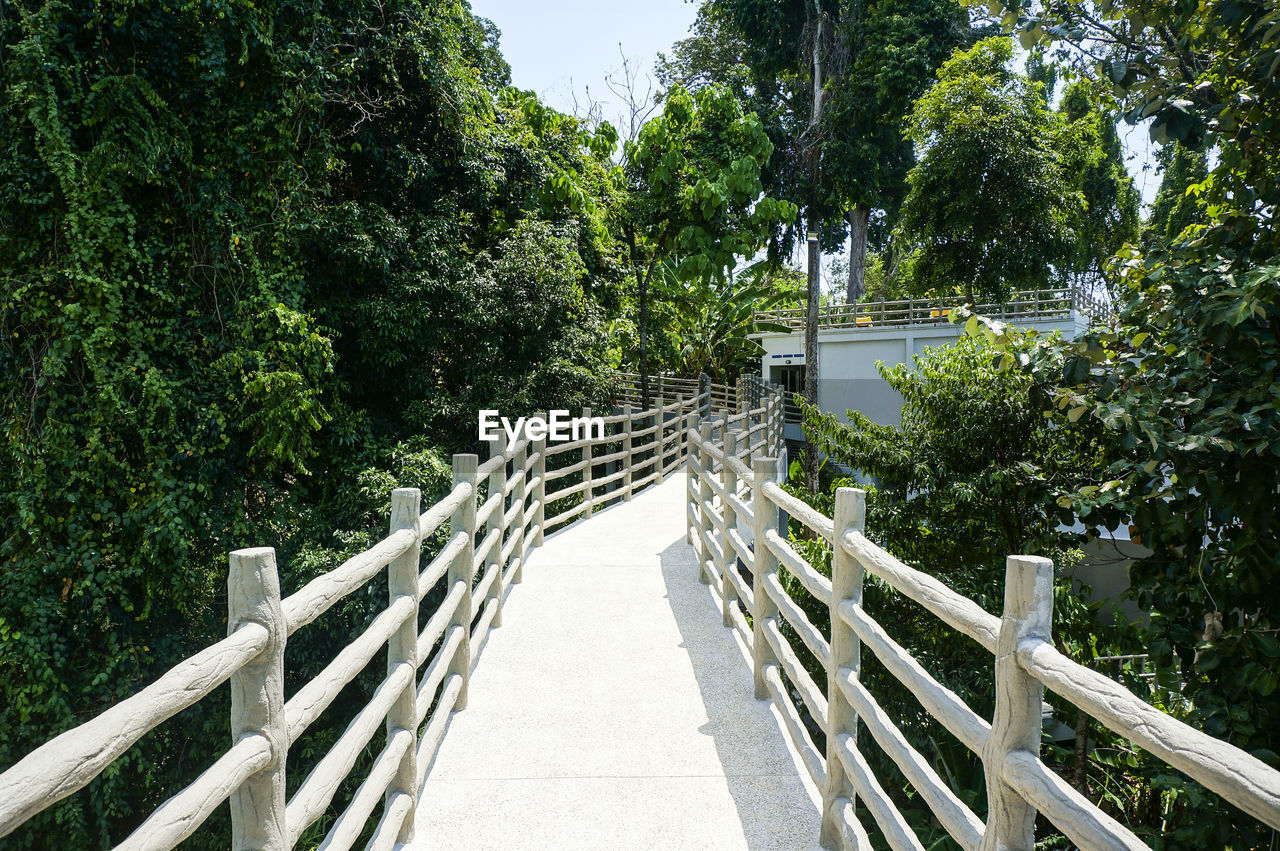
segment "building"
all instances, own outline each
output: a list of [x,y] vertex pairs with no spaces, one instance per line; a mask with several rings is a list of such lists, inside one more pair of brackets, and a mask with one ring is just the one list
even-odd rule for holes
[[[877,361],[889,366],[908,362],[927,347],[949,344],[964,334],[963,325],[950,320],[959,298],[943,300],[922,299],[825,306],[820,309],[818,339],[820,367],[818,392],[820,409],[842,415],[854,408],[881,424],[899,424],[902,398],[879,376]],[[1094,318],[1107,313],[1107,307],[1079,289],[1046,289],[1015,292],[1004,305],[986,304],[976,306],[975,311],[1018,327],[1032,328],[1043,334],[1058,332],[1069,339],[1082,333]],[[805,310],[799,309],[757,312],[757,321],[785,325],[787,332],[768,332],[754,335],[763,348],[761,375],[767,380],[799,393],[803,388],[806,367],[804,349]],[[803,440],[796,410],[789,409],[787,439]]]
[[[848,410],[857,410],[880,424],[897,425],[901,420],[902,399],[877,372],[877,361],[889,366],[908,362],[927,348],[952,343],[965,333],[963,324],[951,322],[951,314],[961,300],[920,299],[826,306],[819,309],[819,408],[843,417]],[[1109,307],[1079,289],[1045,289],[1015,292],[1005,304],[978,304],[974,311],[1014,326],[1074,338],[1110,314]],[[795,393],[803,391],[806,363],[804,351],[805,309],[801,309],[757,312],[756,320],[788,326],[788,330],[754,335],[763,347],[761,375]],[[1095,599],[1118,600],[1128,585],[1127,564],[1147,551],[1129,541],[1126,529],[1091,542],[1085,549],[1087,558],[1073,574],[1089,586]],[[788,441],[804,442],[797,408],[789,404],[785,436]],[[1141,616],[1130,601],[1120,604],[1129,617]]]

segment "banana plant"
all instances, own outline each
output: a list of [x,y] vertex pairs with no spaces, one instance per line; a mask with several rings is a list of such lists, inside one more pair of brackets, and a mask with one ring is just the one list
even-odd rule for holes
[[659,265],[655,277],[659,326],[676,358],[675,368],[679,373],[693,375],[704,372],[719,381],[752,368],[752,363],[764,350],[752,336],[757,333],[790,330],[779,323],[756,320],[756,312],[780,306],[791,295],[768,285],[762,264],[757,264],[736,275],[731,272],[687,278],[676,273],[682,259],[675,257]]

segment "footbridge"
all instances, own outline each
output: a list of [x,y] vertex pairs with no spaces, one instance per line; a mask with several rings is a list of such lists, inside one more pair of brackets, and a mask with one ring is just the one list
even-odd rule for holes
[[[526,440],[453,459],[454,486],[429,507],[416,489],[395,490],[386,539],[284,597],[272,549],[236,550],[228,561],[228,637],[181,663],[131,698],[36,748],[0,776],[0,837],[89,783],[151,729],[224,687],[231,691],[228,746],[223,755],[122,839],[117,848],[171,849],[204,829],[212,813],[229,801],[232,848],[771,848],[922,849],[921,818],[940,826],[961,849],[1033,849],[1038,814],[1080,848],[1132,849],[1148,847],[1040,761],[1043,696],[1046,688],[1267,825],[1280,830],[1280,771],[1165,714],[1119,684],[1069,659],[1052,642],[1053,565],[1042,557],[1009,556],[1002,612],[991,613],[878,546],[867,533],[862,491],[841,488],[827,517],[784,485],[781,392],[754,379],[728,388],[704,382],[663,382],[654,406],[634,410],[625,391],[603,434],[560,444]],[[995,713],[982,718],[928,672],[860,604],[868,574],[990,652],[995,678]],[[388,605],[317,677],[286,695],[287,638],[385,573]],[[965,802],[899,728],[896,717],[923,709],[981,759],[986,799]],[[286,782],[287,759],[343,688],[384,655],[385,671],[371,697],[299,782]],[[882,705],[859,676],[868,654],[904,684],[919,706]],[[927,811],[900,808],[864,755],[869,745],[888,755]]]

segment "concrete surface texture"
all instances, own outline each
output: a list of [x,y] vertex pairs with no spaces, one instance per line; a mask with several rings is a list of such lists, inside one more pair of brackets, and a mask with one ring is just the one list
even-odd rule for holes
[[506,599],[502,626],[493,632],[472,677],[468,708],[454,716],[420,795],[413,849],[805,849],[817,846],[820,826],[819,796],[789,746],[769,701],[755,701],[748,652],[722,620],[707,586],[698,583],[695,553],[684,541],[685,475],[678,474],[622,503],[547,537]]

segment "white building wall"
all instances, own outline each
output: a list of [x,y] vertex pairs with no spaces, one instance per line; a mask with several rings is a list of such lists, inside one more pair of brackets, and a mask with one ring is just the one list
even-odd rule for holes
[[[902,398],[880,376],[876,367],[877,360],[889,366],[908,362],[927,348],[953,343],[964,333],[963,326],[942,320],[933,325],[916,324],[881,327],[831,328],[819,330],[819,405],[822,410],[835,413],[845,420],[848,410],[858,410],[876,422],[895,425],[901,422]],[[803,332],[788,334],[765,334],[759,340],[764,349],[761,374],[768,380],[777,382],[783,367],[805,365]],[[1078,316],[1030,321],[1020,327],[1031,327],[1043,334],[1058,332],[1069,338],[1083,332],[1085,324]],[[802,436],[796,430],[789,438],[798,439]]]

